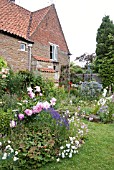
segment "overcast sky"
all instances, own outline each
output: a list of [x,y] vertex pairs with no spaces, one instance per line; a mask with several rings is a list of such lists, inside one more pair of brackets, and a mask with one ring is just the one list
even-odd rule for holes
[[114,20],[114,0],[16,0],[16,3],[31,11],[34,11],[47,6],[51,4],[52,3],[54,3],[56,8],[57,12],[63,31],[66,40],[70,51],[72,53],[71,60],[72,61],[77,57],[75,56],[79,56],[86,52],[90,54],[95,52],[96,46],[96,38],[97,30],[99,27],[102,21],[102,19],[105,15],[109,15],[111,20]]

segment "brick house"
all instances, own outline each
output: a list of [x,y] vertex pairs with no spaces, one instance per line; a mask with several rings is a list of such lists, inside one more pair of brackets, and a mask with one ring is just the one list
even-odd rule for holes
[[52,78],[55,82],[58,81],[61,73],[61,66],[69,65],[69,57],[70,53],[64,36],[54,4],[51,5],[37,11],[33,12],[27,10],[20,6],[15,4],[15,0],[0,0],[0,54],[7,62],[11,68],[15,71],[23,70],[27,70],[37,72],[45,77]]

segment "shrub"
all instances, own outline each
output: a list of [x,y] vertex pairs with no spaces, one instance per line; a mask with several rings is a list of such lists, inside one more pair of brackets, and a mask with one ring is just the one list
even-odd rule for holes
[[1,72],[2,68],[6,68],[7,67],[7,63],[1,56],[0,58],[0,70]]
[[1,106],[3,111],[6,112],[8,112],[6,111],[13,109],[11,110],[15,109],[16,105],[17,105],[18,99],[17,95],[13,94],[15,95],[7,94],[8,93],[4,94],[3,95],[1,98]]
[[85,98],[91,98],[89,99],[94,98],[92,99],[98,98],[101,93],[102,87],[102,85],[97,82],[92,81],[90,82],[83,82],[81,86],[81,91],[80,92],[81,94],[80,95]]

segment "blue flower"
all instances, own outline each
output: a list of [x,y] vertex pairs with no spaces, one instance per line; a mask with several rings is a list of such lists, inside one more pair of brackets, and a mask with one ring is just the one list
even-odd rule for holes
[[53,109],[55,108],[48,108],[47,111],[51,114],[52,118],[54,118],[56,121],[60,126],[64,125],[68,128],[69,127],[69,123],[67,118],[62,116],[63,115],[61,115],[55,110]]

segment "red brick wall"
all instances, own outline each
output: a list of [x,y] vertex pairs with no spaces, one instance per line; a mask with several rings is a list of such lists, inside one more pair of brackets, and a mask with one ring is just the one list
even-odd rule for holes
[[52,5],[52,7],[51,9],[43,20],[38,27],[38,28],[31,37],[31,39],[36,43],[33,45],[32,54],[34,55],[38,55],[44,57],[50,58],[50,46],[49,42],[58,45],[58,55],[59,69],[60,71],[61,65],[68,65],[69,61],[68,59],[68,55],[67,55],[69,51],[63,34],[60,24],[58,20],[58,18],[55,10]]
[[[58,52],[59,72],[60,74],[61,66],[62,65],[68,65],[69,62],[68,55],[67,55],[69,51],[60,25],[56,12],[54,7],[52,5],[52,7],[46,16],[40,24],[37,29],[31,37],[31,38],[34,42],[33,46],[32,47],[32,55],[45,57],[50,58],[50,46],[49,42],[53,43],[57,45],[58,45]],[[14,71],[21,70],[27,70],[28,68],[28,52],[22,51],[20,51],[20,44],[19,40],[10,36],[4,35],[5,34],[0,34],[0,56],[3,56],[8,63],[13,69]]]
[[19,41],[21,40],[8,36],[9,35],[5,35],[1,33],[0,34],[0,56],[1,56],[6,60],[8,64],[14,71],[23,70],[27,70],[28,66],[28,52],[24,51],[20,51],[20,43]]

